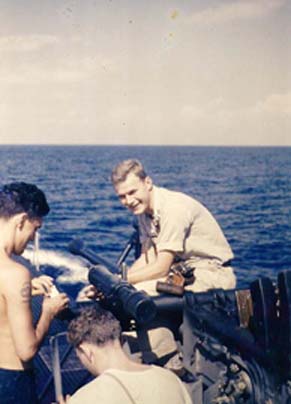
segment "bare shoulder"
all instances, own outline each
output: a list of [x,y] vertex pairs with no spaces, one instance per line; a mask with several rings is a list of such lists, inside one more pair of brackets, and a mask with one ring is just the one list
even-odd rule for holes
[[23,290],[22,294],[27,295],[30,293],[30,283],[31,279],[29,270],[24,266],[8,257],[0,260],[0,289],[3,294],[9,293],[18,292]]
[[30,276],[30,272],[29,271],[25,266],[9,257],[0,257],[0,276],[21,276]]

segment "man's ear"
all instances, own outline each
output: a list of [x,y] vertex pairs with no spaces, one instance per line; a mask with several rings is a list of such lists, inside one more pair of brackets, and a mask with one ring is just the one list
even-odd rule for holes
[[149,191],[151,191],[153,187],[153,182],[151,178],[152,177],[147,176],[144,181],[145,181],[145,183]]
[[79,352],[83,354],[90,363],[92,362],[93,354],[90,344],[85,343],[81,343],[78,347]]
[[25,212],[21,212],[23,213],[20,213],[14,216],[13,219],[16,226],[18,228],[21,230],[23,227],[25,222],[28,218],[28,216]]

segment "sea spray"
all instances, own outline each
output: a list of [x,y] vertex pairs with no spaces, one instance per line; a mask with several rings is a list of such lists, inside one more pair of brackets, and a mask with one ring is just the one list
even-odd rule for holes
[[[52,250],[45,250],[39,249],[37,254],[38,256],[37,260],[39,266],[47,266],[52,267],[56,269],[57,282],[63,284],[72,284],[80,282],[83,283],[88,283],[88,266],[85,260],[65,253]],[[34,265],[34,256],[35,254],[33,249],[27,248],[24,252],[22,256]],[[63,269],[60,272],[59,269]]]

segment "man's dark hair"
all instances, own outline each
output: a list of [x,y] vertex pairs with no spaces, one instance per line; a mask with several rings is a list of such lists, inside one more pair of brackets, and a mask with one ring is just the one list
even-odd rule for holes
[[68,333],[67,337],[69,342],[76,348],[83,342],[86,342],[102,346],[115,340],[120,340],[121,332],[121,327],[119,321],[114,317],[112,313],[99,307],[97,304],[96,306],[84,308],[76,318],[71,321],[68,327]]
[[144,180],[147,176],[147,175],[144,168],[142,164],[139,160],[133,159],[128,159],[130,160],[125,160],[121,162],[116,166],[114,168],[112,171],[111,175],[111,179],[112,183],[114,186],[121,182],[125,181],[128,175],[131,173],[135,174],[136,176],[142,180]]
[[17,214],[22,213],[26,213],[29,218],[42,217],[47,215],[50,209],[47,202],[45,195],[38,187],[32,184],[28,184],[23,182],[16,182],[4,185],[0,190],[0,217],[7,219]]

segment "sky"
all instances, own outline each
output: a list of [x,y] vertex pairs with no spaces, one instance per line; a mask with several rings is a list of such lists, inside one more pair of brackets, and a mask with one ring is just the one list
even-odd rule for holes
[[266,145],[291,146],[291,0],[40,0],[0,0],[0,144],[101,144],[124,145],[128,144],[147,145]]

